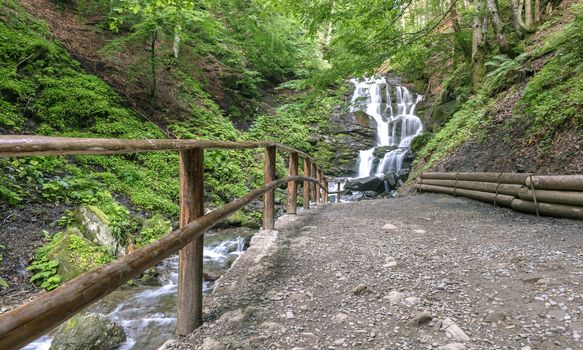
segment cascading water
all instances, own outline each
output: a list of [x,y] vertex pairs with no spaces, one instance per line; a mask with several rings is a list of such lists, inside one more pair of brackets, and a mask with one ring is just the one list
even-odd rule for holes
[[[127,340],[119,350],[140,349],[157,349],[167,340],[175,336],[177,283],[178,277],[178,255],[173,255],[158,265],[158,271],[160,275],[161,286],[147,286],[124,289],[119,289],[112,293],[89,308],[88,313],[97,313],[105,316],[123,327],[127,335]],[[205,265],[211,264],[220,267],[226,267],[228,259],[233,256],[238,256],[244,252],[246,239],[238,235],[237,237],[205,246],[203,260]],[[23,350],[49,350],[52,340],[49,336],[45,336],[23,348]],[[203,292],[208,293],[212,285],[208,282],[204,282]]]
[[[414,96],[405,86],[390,86],[384,77],[379,78],[375,77],[362,80],[351,80],[355,87],[351,102],[352,106],[351,112],[363,111],[374,120],[376,125],[376,146],[370,149],[359,151],[358,164],[358,178],[366,177],[374,175],[383,176],[389,172],[399,173],[402,169],[403,161],[410,152],[410,145],[413,139],[423,132],[423,126],[420,119],[415,115],[416,106],[423,98],[422,94]],[[376,147],[388,147],[375,170],[375,151]],[[395,102],[391,97],[395,95]]]

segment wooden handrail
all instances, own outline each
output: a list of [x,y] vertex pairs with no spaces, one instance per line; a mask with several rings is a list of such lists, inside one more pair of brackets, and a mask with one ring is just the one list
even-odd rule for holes
[[0,135],[0,157],[31,156],[64,155],[93,154],[110,154],[172,150],[179,151],[199,148],[204,149],[250,149],[274,146],[283,151],[297,153],[303,158],[312,159],[308,154],[288,146],[272,142],[246,142],[179,139],[152,139],[136,140],[118,139],[84,138],[52,137],[29,135]]
[[[24,135],[0,135],[0,157],[68,155],[94,154],[98,155],[158,151],[180,151],[180,228],[157,241],[109,264],[84,273],[66,284],[20,307],[0,316],[0,349],[16,349],[45,333],[87,306],[106,295],[170,255],[179,251],[179,279],[177,333],[183,335],[191,332],[202,323],[202,249],[204,232],[264,193],[264,229],[273,229],[274,219],[274,189],[287,182],[291,190],[297,191],[296,181],[304,181],[304,209],[309,209],[309,197],[320,193],[319,186],[323,191],[323,198],[327,198],[327,181],[321,169],[307,154],[291,147],[272,142],[243,142],[169,139],[141,140],[54,137]],[[264,186],[204,216],[203,189],[204,149],[248,149],[265,148]],[[290,176],[275,181],[275,167],[277,150],[290,152]],[[304,158],[304,176],[297,176],[298,157]],[[290,200],[294,201],[293,205],[288,203],[289,213],[295,214],[296,193],[291,193]]]
[[314,178],[302,176],[291,176],[273,181],[258,189],[252,190],[246,195],[191,222],[187,225],[172,232],[162,238],[111,263],[97,268],[85,273],[56,289],[38,298],[7,313],[0,315],[0,349],[17,349],[44,334],[92,303],[105,296],[128,281],[166,258],[202,235],[211,228],[258,197],[290,181],[298,181],[311,182],[324,189],[322,185]]

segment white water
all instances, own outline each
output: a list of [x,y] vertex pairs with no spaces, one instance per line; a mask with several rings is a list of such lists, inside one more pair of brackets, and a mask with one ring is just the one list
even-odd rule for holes
[[[416,106],[423,98],[422,94],[414,96],[405,86],[390,86],[384,77],[379,78],[373,77],[361,81],[355,79],[351,80],[355,87],[351,102],[352,106],[351,112],[362,111],[375,120],[376,126],[376,146],[370,149],[359,151],[358,166],[358,178],[367,177],[372,175],[381,176],[389,172],[399,172],[402,167],[403,161],[409,152],[412,140],[423,132],[423,126],[420,119],[415,114]],[[398,148],[386,152],[375,170],[374,149],[380,146],[393,146]],[[391,100],[394,94],[395,101]]]
[[[88,309],[88,313],[94,312],[105,316],[123,327],[127,336],[126,342],[120,349],[125,350],[133,349],[140,350],[158,349],[164,342],[174,336],[176,317],[176,305],[178,270],[178,256],[174,255],[163,261],[158,267],[162,286],[148,286],[117,290]],[[237,256],[243,253],[245,246],[245,240],[242,236],[205,246],[203,260],[205,264],[213,264],[220,267],[226,266],[227,260],[230,256]],[[52,341],[52,337],[44,336],[22,349],[24,350],[49,350]],[[207,293],[212,286],[209,282],[204,282],[203,292]]]

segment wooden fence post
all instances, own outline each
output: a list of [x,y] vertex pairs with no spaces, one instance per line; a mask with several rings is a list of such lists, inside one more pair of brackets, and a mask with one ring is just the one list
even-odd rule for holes
[[[296,214],[297,210],[297,181],[288,181],[288,199],[287,214]],[[291,152],[289,159],[289,176],[298,176],[298,152]]]
[[[303,184],[303,206],[304,210],[306,210],[310,208],[310,182],[308,181],[304,181]],[[306,177],[310,177],[311,167],[311,162],[308,158],[304,158],[304,176]]]
[[324,182],[324,186],[326,190],[326,191],[323,192],[324,199],[324,203],[327,204],[328,202],[328,181],[325,177]]
[[[311,191],[310,200],[315,203],[317,204],[316,201],[316,193],[317,187],[315,183],[310,183],[310,187]],[[315,163],[313,162],[311,162],[311,167],[310,176],[314,178],[316,177],[317,168]]]
[[339,203],[340,203],[340,198],[341,184],[339,180],[337,183],[337,193],[336,202]]
[[322,185],[322,171],[319,169],[317,169],[316,174],[317,183],[315,185],[315,199],[316,203],[321,204],[322,202],[321,186],[320,188],[319,185]]
[[[275,189],[269,191],[264,194],[263,213],[263,230],[274,230],[274,213]],[[267,184],[275,180],[276,174],[276,146],[267,146],[265,150],[264,169],[264,183]]]
[[[185,335],[192,333],[194,329],[202,324],[203,254],[204,237],[202,236],[191,242],[179,251],[179,267],[178,288],[177,315],[176,334]],[[204,215],[204,195],[203,191],[204,171],[204,152],[203,148],[199,148],[180,152],[180,227],[184,227],[189,223]]]

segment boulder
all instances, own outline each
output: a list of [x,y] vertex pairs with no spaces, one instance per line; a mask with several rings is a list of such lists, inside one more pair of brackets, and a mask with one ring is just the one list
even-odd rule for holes
[[78,314],[57,328],[55,335],[49,350],[112,350],[117,349],[123,344],[126,339],[126,335],[122,327],[102,316],[97,314],[90,314],[84,316]]
[[95,243],[107,247],[113,255],[122,256],[125,254],[125,247],[119,243],[113,235],[111,231],[109,218],[98,208],[94,206],[89,205],[85,206],[82,206],[76,210],[75,215],[76,220],[82,225],[82,232],[85,237]]
[[[59,262],[58,273],[62,278],[62,282],[66,282],[91,269],[98,266],[96,261],[101,260],[103,253],[99,251],[97,245],[83,237],[80,231],[75,228],[71,228],[56,237],[51,245],[51,249],[47,254],[49,260],[56,260]],[[78,250],[70,248],[73,246],[79,248],[83,247],[83,254],[80,254]]]
[[375,176],[371,176],[373,177],[368,177],[351,180],[346,183],[344,189],[347,190],[366,192],[367,191],[373,191],[377,193],[381,193],[385,192],[385,188],[384,179]]
[[384,178],[389,186],[390,190],[394,190],[398,188],[400,181],[401,181],[399,176],[391,171],[384,176]]
[[387,153],[396,149],[398,148],[395,146],[379,146],[374,148],[373,155],[376,157],[374,158],[382,159],[386,153]]

